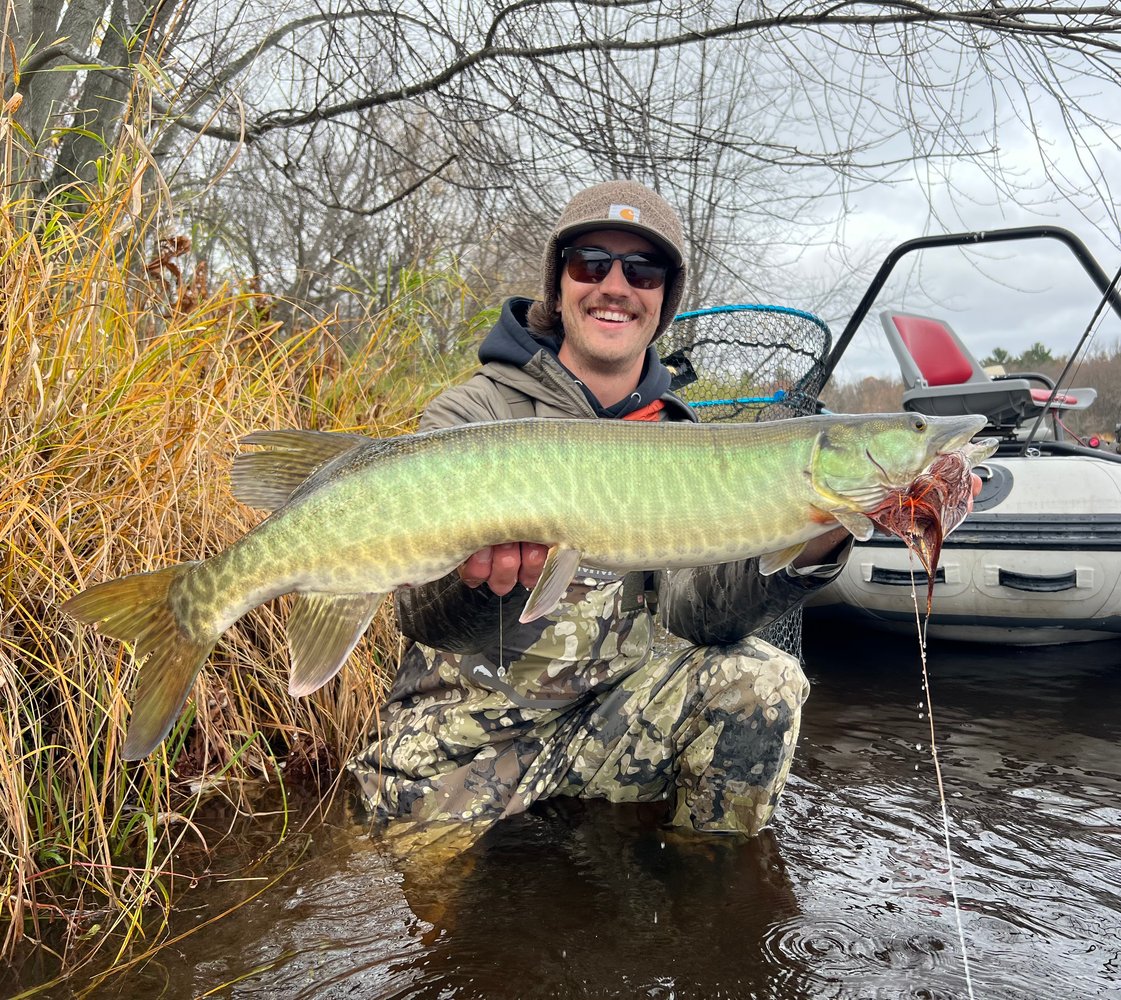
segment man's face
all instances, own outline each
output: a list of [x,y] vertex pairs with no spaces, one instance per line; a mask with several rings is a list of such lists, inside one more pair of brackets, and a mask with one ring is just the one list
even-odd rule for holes
[[[621,261],[614,261],[606,278],[600,283],[581,283],[571,278],[566,267],[562,265],[557,309],[560,313],[564,328],[564,339],[558,356],[578,376],[583,373],[619,374],[642,364],[642,360],[659,324],[665,288],[641,289],[632,287],[624,277]],[[594,247],[617,253],[657,252],[656,247],[642,236],[622,230],[602,230],[582,234],[571,245]]]

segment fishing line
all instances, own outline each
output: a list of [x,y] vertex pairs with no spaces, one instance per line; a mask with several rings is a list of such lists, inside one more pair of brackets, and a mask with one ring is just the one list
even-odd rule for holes
[[935,736],[935,726],[927,662],[927,635],[930,618],[929,611],[923,621],[920,613],[915,582],[913,553],[909,553],[911,568],[912,595],[919,643],[923,688],[930,732],[931,752],[939,795],[946,857],[948,865],[950,888],[962,957],[963,967],[969,1000],[975,1000],[974,996],[959,899],[957,890],[950,834],[948,809]]

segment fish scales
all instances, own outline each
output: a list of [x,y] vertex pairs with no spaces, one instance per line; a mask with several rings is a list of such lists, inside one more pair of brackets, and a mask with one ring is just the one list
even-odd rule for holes
[[531,419],[465,426],[387,439],[293,431],[258,432],[245,440],[266,448],[239,456],[233,468],[235,495],[273,513],[230,546],[208,559],[96,585],[66,602],[63,609],[118,639],[133,641],[142,666],[124,755],[144,756],[165,736],[217,638],[247,611],[281,594],[298,594],[289,626],[293,694],[309,693],[337,672],[388,591],[443,577],[479,548],[506,541],[537,541],[552,545],[542,577],[523,611],[523,621],[548,613],[561,599],[579,565],[618,571],[710,565],[759,554],[764,572],[775,572],[797,555],[798,545],[841,524],[862,538],[872,533],[867,514],[893,490],[905,488],[942,453],[966,442],[984,423],[980,417],[927,418],[914,414],[809,417],[749,425]]
[[[335,592],[382,592],[444,574],[481,546],[514,539],[562,541],[582,551],[585,564],[611,569],[692,565],[735,558],[741,551],[774,541],[783,546],[823,530],[805,519],[813,488],[806,476],[790,476],[790,468],[807,464],[816,435],[812,427],[797,431],[774,424],[751,427],[752,449],[744,450],[745,428],[669,425],[635,435],[630,425],[571,421],[515,421],[414,437],[390,454],[378,452],[337,479],[325,471],[322,483],[234,544],[256,549],[251,560],[268,566],[273,588],[281,593],[306,588]],[[256,588],[228,612],[236,618],[245,601],[261,602]]]

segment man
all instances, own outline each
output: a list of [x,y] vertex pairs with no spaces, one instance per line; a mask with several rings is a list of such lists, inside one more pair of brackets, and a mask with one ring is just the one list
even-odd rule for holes
[[[847,555],[849,534],[840,527],[810,544],[790,568],[765,578],[754,560],[694,570],[629,574],[619,579],[580,570],[563,603],[537,622],[519,624],[518,616],[543,567],[547,539],[514,541],[477,552],[445,579],[398,593],[400,629],[411,641],[382,715],[378,738],[350,763],[369,810],[390,822],[386,832],[420,844],[448,838],[459,847],[469,843],[495,822],[550,796],[577,796],[622,802],[669,801],[677,827],[755,835],[769,820],[789,772],[808,684],[796,659],[751,636],[833,577]],[[583,190],[564,210],[545,249],[542,300],[510,299],[479,349],[482,368],[465,383],[438,396],[423,414],[421,429],[523,417],[696,420],[690,408],[668,392],[670,377],[652,345],[675,316],[685,285],[682,226],[663,198],[636,182],[614,181]],[[653,650],[655,606],[669,632],[683,641],[670,650]]]

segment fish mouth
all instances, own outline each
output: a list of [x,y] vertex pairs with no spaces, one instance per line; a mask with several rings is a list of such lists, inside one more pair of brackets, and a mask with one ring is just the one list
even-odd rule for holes
[[960,450],[964,452],[971,466],[976,466],[983,462],[997,451],[1000,441],[996,438],[991,437],[965,443]]
[[[987,423],[986,416],[974,414],[968,414],[959,416],[927,417],[931,439],[931,452],[934,457],[963,449],[969,445],[970,441]],[[986,439],[983,443],[986,448],[991,441],[992,449],[975,460],[979,461],[993,452],[996,446],[996,439]]]

